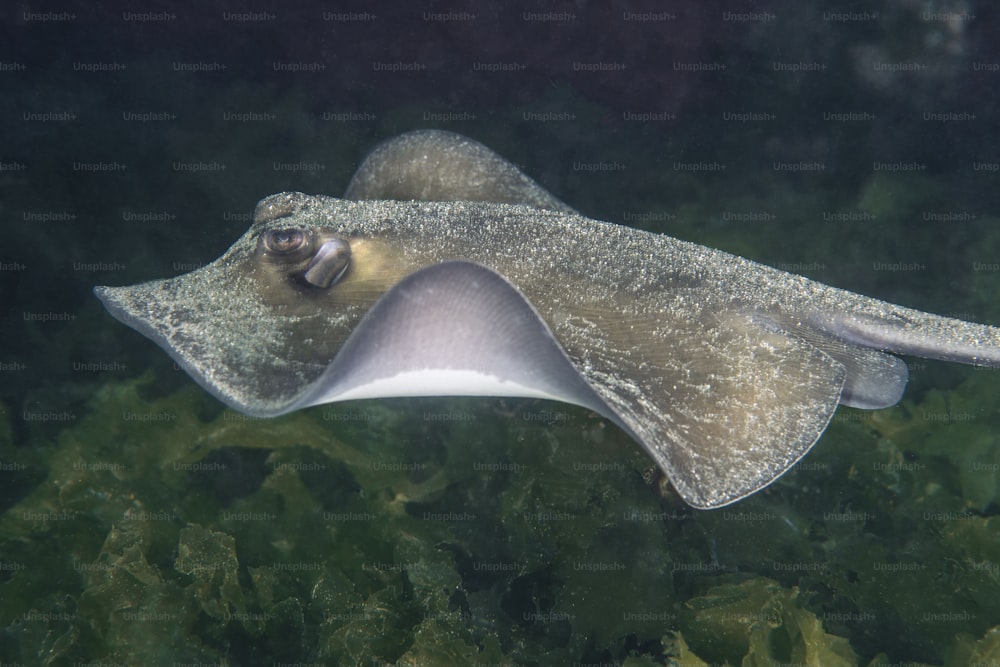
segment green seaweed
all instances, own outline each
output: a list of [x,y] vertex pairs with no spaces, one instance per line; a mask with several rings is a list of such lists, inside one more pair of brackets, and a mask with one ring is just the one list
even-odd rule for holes
[[845,638],[826,633],[815,614],[799,607],[797,589],[786,590],[773,581],[763,578],[754,578],[739,583],[714,586],[700,596],[688,600],[685,605],[690,619],[686,636],[696,646],[703,646],[704,655],[723,662],[728,656],[743,655],[743,666],[754,667],[785,663],[837,667],[857,666],[857,658]]
[[0,581],[3,656],[29,664],[101,659],[137,664],[194,661],[246,664],[296,660],[346,664],[568,664],[574,661],[630,664],[860,664],[858,655],[955,665],[972,655],[991,660],[999,601],[1000,527],[994,517],[997,447],[991,434],[1000,404],[995,373],[972,372],[954,392],[931,391],[892,410],[867,413],[843,409],[810,457],[766,492],[725,510],[699,513],[680,504],[647,458],[625,435],[583,410],[536,401],[457,400],[387,401],[318,408],[275,420],[255,420],[218,409],[194,386],[158,397],[148,394],[154,376],[106,384],[91,397],[86,413],[47,442],[42,431],[30,456],[0,432],[0,457],[29,461],[21,472],[35,484],[0,516],[0,547],[6,568]]
[[1000,664],[1000,625],[987,631],[981,639],[977,640],[969,634],[959,634],[945,664],[945,667],[961,667],[969,665],[975,665],[990,666]]

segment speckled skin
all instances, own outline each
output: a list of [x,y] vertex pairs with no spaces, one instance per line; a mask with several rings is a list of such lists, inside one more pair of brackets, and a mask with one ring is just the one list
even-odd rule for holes
[[[354,201],[284,192],[261,201],[250,230],[219,259],[202,269],[176,278],[121,288],[96,288],[111,313],[156,341],[205,387],[230,406],[253,414],[272,415],[301,407],[296,401],[316,382],[354,328],[380,296],[413,271],[448,260],[473,261],[502,275],[533,305],[580,374],[604,402],[603,413],[631,433],[654,458],[686,501],[703,509],[726,505],[769,484],[798,460],[822,434],[839,403],[879,408],[897,402],[906,382],[905,364],[885,351],[978,364],[1000,364],[1000,329],[931,315],[840,290],[713,249],[572,214],[519,205],[486,202]],[[327,290],[306,289],[291,279],[297,267],[268,265],[258,252],[259,235],[273,229],[316,229],[349,240],[354,258],[344,278]]]
[[508,161],[480,143],[458,134],[435,130],[425,130],[399,135],[376,146],[358,168],[344,194],[344,198],[354,200],[479,201],[530,205],[535,208],[570,213],[577,212],[537,184]]

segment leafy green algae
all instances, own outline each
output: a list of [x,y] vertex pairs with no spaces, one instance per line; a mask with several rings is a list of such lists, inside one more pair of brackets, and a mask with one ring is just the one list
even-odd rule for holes
[[723,511],[697,512],[678,504],[644,455],[622,434],[584,411],[533,401],[384,401],[314,409],[277,420],[253,420],[221,410],[193,386],[160,398],[151,396],[152,377],[106,385],[93,395],[87,412],[50,441],[38,430],[32,448],[14,447],[8,422],[0,422],[0,460],[20,462],[10,488],[22,489],[0,518],[1,653],[6,660],[57,665],[98,659],[126,664],[170,664],[174,662],[444,665],[499,664],[850,665],[905,660],[952,665],[995,661],[1000,603],[1000,527],[995,520],[1000,397],[994,373],[973,372],[955,392],[928,392],[921,401],[874,413],[842,410],[814,454],[769,490]]
[[686,601],[691,619],[689,635],[721,661],[732,655],[744,655],[742,664],[747,667],[771,665],[776,661],[782,664],[822,665],[832,667],[857,665],[857,658],[846,639],[825,633],[816,615],[797,606],[797,589],[787,590],[769,579],[755,578],[735,584],[723,584],[709,589],[706,594]]

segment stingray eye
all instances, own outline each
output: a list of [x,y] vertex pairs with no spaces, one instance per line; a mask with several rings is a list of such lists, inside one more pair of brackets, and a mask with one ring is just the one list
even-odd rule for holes
[[307,245],[309,238],[304,231],[297,229],[282,229],[278,230],[268,230],[261,238],[261,242],[265,251],[272,254],[285,255],[301,250]]

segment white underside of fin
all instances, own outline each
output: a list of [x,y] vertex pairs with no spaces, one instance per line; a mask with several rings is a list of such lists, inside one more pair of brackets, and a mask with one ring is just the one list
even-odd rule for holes
[[392,397],[447,396],[471,396],[524,397],[566,401],[565,397],[556,396],[544,391],[515,382],[502,380],[498,377],[471,370],[443,369],[428,369],[416,371],[406,371],[393,376],[378,379],[343,390],[336,388],[322,394],[309,404],[314,405],[349,400]]

